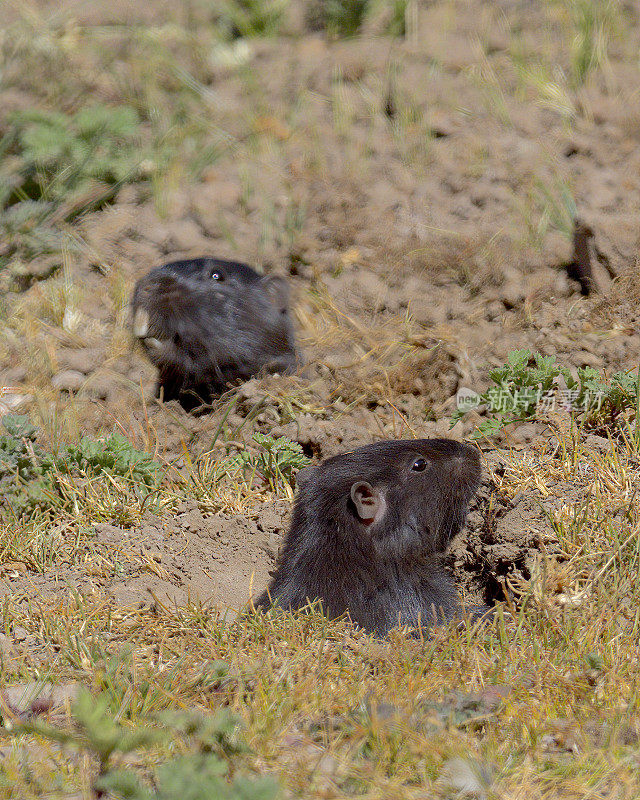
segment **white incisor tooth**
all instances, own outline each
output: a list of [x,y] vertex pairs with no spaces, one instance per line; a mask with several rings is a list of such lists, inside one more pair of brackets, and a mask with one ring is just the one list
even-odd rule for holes
[[141,308],[138,308],[135,313],[133,324],[133,329],[134,335],[138,338],[145,338],[149,329],[149,315],[147,311]]
[[163,348],[163,342],[155,338],[152,337],[145,338],[145,344],[153,347],[158,350]]

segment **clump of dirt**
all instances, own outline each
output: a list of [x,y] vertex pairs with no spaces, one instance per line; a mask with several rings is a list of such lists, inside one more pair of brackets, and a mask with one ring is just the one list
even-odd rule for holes
[[445,560],[464,594],[490,605],[512,597],[514,586],[522,587],[531,577],[534,565],[541,555],[558,556],[553,528],[548,513],[550,504],[535,491],[528,490],[510,498],[496,486],[495,476],[504,474],[505,465],[499,453],[485,453],[486,473],[480,488],[471,504],[464,531],[454,540]]

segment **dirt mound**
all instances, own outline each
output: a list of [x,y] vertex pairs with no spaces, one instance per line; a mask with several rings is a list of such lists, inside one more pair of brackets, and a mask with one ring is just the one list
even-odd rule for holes
[[549,516],[549,510],[553,503],[545,500],[536,489],[521,492],[510,498],[496,484],[495,477],[504,474],[505,465],[500,453],[485,453],[485,476],[478,492],[471,505],[465,528],[453,543],[446,560],[463,592],[471,598],[477,598],[490,605],[511,595],[514,587],[521,588],[530,579],[536,563],[543,553],[550,556],[558,556],[553,528]]
[[265,587],[277,553],[280,537],[286,526],[289,504],[280,502],[257,507],[251,516],[203,513],[194,502],[184,502],[175,515],[160,517],[148,514],[140,526],[129,529],[102,522],[93,526],[90,542],[73,565],[61,565],[50,575],[25,574],[23,565],[5,565],[0,582],[0,595],[12,594],[27,599],[66,594],[70,588],[84,594],[96,591],[112,595],[117,604],[126,607],[149,606],[156,602],[173,605],[190,601],[215,604],[223,608],[238,609],[248,601],[252,593]]
[[[0,596],[10,593],[25,599],[66,593],[70,588],[80,593],[105,592],[121,607],[149,607],[155,603],[179,605],[188,600],[217,606],[228,613],[228,618],[266,587],[289,523],[291,505],[284,501],[261,504],[249,515],[203,512],[195,501],[182,502],[175,514],[159,516],[147,514],[140,525],[130,529],[105,522],[93,525],[90,542],[73,565],[61,565],[53,574],[34,575],[6,564],[0,579]],[[496,486],[495,476],[505,472],[500,452],[485,453],[485,479],[472,503],[466,527],[455,540],[445,560],[463,594],[490,604],[503,599],[513,585],[522,585],[531,577],[533,565],[540,554],[555,555],[554,536],[548,513],[554,501],[544,501],[535,490],[524,492],[510,499]]]

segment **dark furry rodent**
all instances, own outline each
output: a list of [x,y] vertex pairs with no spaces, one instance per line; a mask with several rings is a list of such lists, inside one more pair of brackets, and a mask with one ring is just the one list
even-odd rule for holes
[[[269,587],[253,605],[265,611],[275,604],[286,610],[296,610],[319,598],[326,614],[333,618],[348,611],[352,621],[368,631],[384,637],[396,624],[409,625],[416,629],[427,628],[435,621],[449,620],[463,611],[451,577],[438,564],[438,554],[444,553],[451,539],[463,527],[469,502],[477,490],[481,476],[480,456],[472,446],[445,439],[379,441],[301,471],[291,527],[286,536],[275,575]],[[475,608],[476,615],[487,609]]]
[[296,368],[296,351],[293,327],[288,308],[288,287],[285,279],[273,276],[261,276],[246,264],[213,258],[197,258],[168,263],[153,269],[136,284],[132,299],[133,333],[141,342],[149,358],[159,371],[157,391],[163,390],[164,400],[178,399],[185,408],[192,410],[224,392],[230,383],[248,379],[261,372],[291,373]]

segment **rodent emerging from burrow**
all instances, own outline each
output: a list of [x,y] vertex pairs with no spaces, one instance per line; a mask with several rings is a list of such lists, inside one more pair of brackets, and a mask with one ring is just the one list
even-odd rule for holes
[[[348,612],[350,619],[365,630],[383,637],[396,625],[410,625],[415,632],[464,613],[453,581],[439,564],[439,557],[464,524],[468,505],[480,484],[481,472],[479,453],[469,445],[446,439],[380,441],[327,460],[316,467],[309,467],[298,473],[298,486],[291,526],[285,538],[275,574],[267,590],[252,604],[263,612],[275,605],[284,610],[296,610],[319,598],[328,617],[336,617]],[[476,616],[489,611],[484,607],[469,609]]]
[[133,332],[158,370],[157,395],[163,394],[164,400],[176,399],[188,410],[207,404],[228,389],[229,385],[263,373],[293,373],[297,365],[297,355],[293,325],[289,311],[289,289],[285,279],[277,276],[262,276],[245,263],[205,257],[167,263],[153,269],[137,282],[132,297]]

